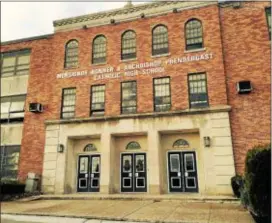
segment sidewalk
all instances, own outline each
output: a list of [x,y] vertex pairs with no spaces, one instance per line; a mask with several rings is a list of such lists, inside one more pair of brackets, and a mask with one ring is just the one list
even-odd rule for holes
[[188,202],[176,200],[164,200],[160,201],[152,200],[111,200],[105,199],[103,200],[43,200],[25,201],[3,202],[1,205],[1,214],[8,214],[30,215],[47,216],[55,216],[94,219],[116,221],[158,222],[162,222],[169,223],[171,222],[188,223],[255,223],[254,222],[249,213],[244,210],[238,203],[219,203],[192,202]]

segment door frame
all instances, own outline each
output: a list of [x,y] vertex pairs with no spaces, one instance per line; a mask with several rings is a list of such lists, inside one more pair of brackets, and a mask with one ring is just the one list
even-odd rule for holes
[[80,156],[84,156],[99,155],[100,157],[100,171],[99,186],[100,187],[101,171],[101,166],[102,168],[101,161],[101,153],[78,153],[76,156],[76,160],[77,158],[76,163],[77,167],[76,170],[76,174],[75,178],[76,176],[75,182],[76,180],[76,193],[95,193],[93,192],[78,192],[78,182],[80,181],[78,181],[79,163],[79,158]]
[[[136,152],[131,151],[131,152],[126,151],[124,152],[120,152],[119,161],[120,161],[119,170],[119,176],[120,178],[119,183],[119,187],[120,193],[131,193],[136,194],[145,193],[149,193],[149,185],[148,176],[147,159],[147,152],[145,151],[134,151]],[[146,164],[146,192],[123,192],[121,191],[122,183],[122,178],[121,174],[122,164],[121,160],[122,158],[122,154],[141,154],[143,153],[145,154]]]
[[[168,190],[167,192],[171,194],[174,193],[179,193],[177,192],[170,192],[169,177],[169,168],[168,161],[169,163],[168,157],[169,153],[175,153],[180,152],[178,153],[185,152],[195,152],[196,162],[195,160],[196,164],[197,169],[198,167],[199,167],[197,151],[194,149],[190,150],[186,149],[188,150],[168,150],[166,153],[166,158],[167,174],[167,186]],[[199,193],[200,190],[199,189],[200,188],[199,185],[199,175],[198,177],[199,172],[198,169],[195,170],[197,170],[196,173],[198,182],[198,192],[195,193]],[[179,192],[182,193],[190,193],[188,192]]]

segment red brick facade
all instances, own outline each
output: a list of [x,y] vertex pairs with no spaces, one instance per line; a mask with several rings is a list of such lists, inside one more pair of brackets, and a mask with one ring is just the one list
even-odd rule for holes
[[[231,125],[236,167],[238,172],[242,172],[244,159],[247,150],[258,143],[266,143],[270,141],[270,61],[270,45],[265,14],[265,8],[270,3],[245,3],[242,8],[234,9],[232,7],[220,8],[216,5],[182,11],[181,13],[170,13],[166,15],[132,21],[65,32],[56,33],[45,39],[2,45],[1,52],[26,48],[31,48],[31,63],[26,106],[31,102],[39,102],[45,106],[44,112],[40,114],[31,113],[26,108],[24,123],[23,137],[20,156],[19,177],[24,180],[27,173],[33,171],[42,174],[43,156],[43,151],[45,144],[45,120],[60,119],[62,88],[76,87],[76,118],[86,118],[90,116],[90,86],[97,84],[106,84],[106,95],[105,116],[112,116],[120,115],[120,82],[127,80],[137,80],[137,113],[153,112],[153,78],[163,76],[171,76],[171,111],[189,109],[187,73],[206,72],[209,101],[209,106],[224,105],[228,104],[232,107],[231,116]],[[165,66],[165,72],[151,75],[139,75],[135,77],[122,77],[118,79],[94,80],[92,76],[73,77],[64,79],[57,79],[56,74],[68,71],[81,71],[107,66],[105,65],[91,65],[92,41],[97,34],[104,34],[107,39],[107,64],[115,67],[126,64],[147,62],[157,60],[166,60],[171,58],[209,53],[214,54],[212,59]],[[202,21],[205,51],[192,53],[185,52],[184,25],[190,18],[196,18]],[[170,56],[154,58],[151,55],[151,45],[152,41],[151,30],[156,24],[165,24],[168,28],[169,48]],[[121,62],[121,36],[124,30],[133,29],[137,35],[137,61]],[[64,70],[65,44],[72,39],[77,39],[79,43],[79,67],[75,69]],[[238,95],[236,91],[236,82],[245,79],[252,81],[254,90],[250,94]]]

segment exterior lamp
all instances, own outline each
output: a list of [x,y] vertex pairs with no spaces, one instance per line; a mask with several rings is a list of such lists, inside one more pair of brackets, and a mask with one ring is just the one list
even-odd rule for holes
[[204,139],[204,143],[205,147],[210,147],[211,143],[211,140],[209,136],[205,136]]
[[173,11],[173,13],[177,13],[178,12],[177,8],[174,8]]
[[58,144],[57,149],[58,154],[59,153],[63,153],[64,149],[64,145],[62,144]]
[[111,24],[114,24],[115,22],[114,18],[113,20],[112,18],[110,21]]

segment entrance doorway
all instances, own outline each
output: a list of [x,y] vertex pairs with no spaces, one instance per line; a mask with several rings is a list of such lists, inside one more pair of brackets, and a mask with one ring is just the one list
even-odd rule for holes
[[147,191],[146,174],[146,154],[144,153],[128,153],[124,154],[121,154],[121,192],[145,192]]
[[78,159],[78,170],[77,191],[79,192],[99,192],[100,184],[100,155],[80,155]]
[[169,152],[168,155],[168,178],[169,192],[198,192],[197,166],[196,161],[196,155],[194,151],[187,152],[176,151],[178,152]]

